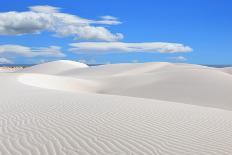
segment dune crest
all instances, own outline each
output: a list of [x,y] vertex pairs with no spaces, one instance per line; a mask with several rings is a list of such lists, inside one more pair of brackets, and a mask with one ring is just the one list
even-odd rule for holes
[[20,72],[29,73],[34,73],[49,74],[53,75],[62,73],[63,72],[74,69],[81,68],[86,68],[89,66],[83,63],[67,60],[57,60],[59,61],[54,61],[41,64],[36,65],[31,67],[26,68],[20,71]]

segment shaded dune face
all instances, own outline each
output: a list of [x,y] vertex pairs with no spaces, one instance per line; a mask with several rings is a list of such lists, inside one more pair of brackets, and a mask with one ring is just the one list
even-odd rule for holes
[[165,63],[123,64],[108,65],[89,67],[84,64],[67,61],[56,61],[31,67],[12,73],[0,73],[0,154],[5,155],[54,155],[115,155],[154,155],[193,155],[198,154],[209,155],[213,154],[220,155],[232,155],[232,100],[231,96],[232,88],[232,75],[222,70],[198,65]]
[[63,91],[78,92],[83,91],[92,92],[96,92],[99,84],[93,81],[82,79],[73,78],[69,77],[62,77],[58,76],[41,74],[30,73],[28,74],[23,74],[18,77],[19,82],[23,83],[24,84],[41,88],[58,90]]
[[[231,100],[232,102],[232,96],[230,95],[232,91],[232,76],[228,74],[215,69],[202,67],[202,68],[192,66],[172,65],[148,72],[123,76],[112,77],[102,80],[103,86],[100,92],[103,93],[116,94],[121,95],[138,97],[156,99],[170,101],[207,106],[222,108],[222,107],[226,109],[228,108],[232,109]],[[221,101],[223,98],[223,102]]]

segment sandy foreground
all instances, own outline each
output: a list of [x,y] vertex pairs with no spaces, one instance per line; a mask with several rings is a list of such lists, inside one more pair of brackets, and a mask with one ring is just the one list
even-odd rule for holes
[[43,64],[23,69],[18,69],[13,71],[1,68],[0,72],[0,155],[7,155],[54,155],[88,155],[125,155],[144,155],[153,155],[157,154],[166,155],[213,154],[217,155],[232,154],[232,68],[219,69],[197,65],[185,64],[175,64],[163,62],[157,63],[142,63],[106,65],[91,67],[81,63],[63,60]]

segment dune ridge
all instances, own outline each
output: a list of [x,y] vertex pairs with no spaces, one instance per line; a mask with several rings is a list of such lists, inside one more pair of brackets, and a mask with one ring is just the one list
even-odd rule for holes
[[49,74],[55,74],[62,73],[62,72],[70,70],[75,69],[85,68],[89,66],[88,65],[78,62],[67,60],[57,60],[59,61],[54,61],[40,64],[30,67],[24,69],[19,71],[20,72],[28,73],[32,73]]

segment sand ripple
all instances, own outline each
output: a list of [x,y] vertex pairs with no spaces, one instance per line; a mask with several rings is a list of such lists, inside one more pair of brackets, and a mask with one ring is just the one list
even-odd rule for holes
[[35,154],[97,154],[181,154],[232,154],[232,113],[228,111],[174,103],[133,98],[112,96],[82,94],[75,96],[73,94],[51,93],[50,96],[46,96],[46,92],[35,95],[30,94],[32,98],[20,97],[13,99],[4,100],[4,104],[0,105],[1,112],[0,115],[1,128],[0,133],[0,151],[2,155],[15,154],[20,154],[24,155]]

